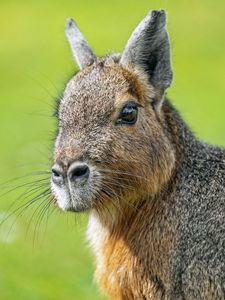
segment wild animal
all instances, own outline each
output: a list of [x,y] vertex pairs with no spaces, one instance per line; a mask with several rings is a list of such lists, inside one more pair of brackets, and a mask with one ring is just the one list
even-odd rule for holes
[[87,236],[96,258],[96,268],[95,277],[103,292],[113,300],[151,299],[182,300],[186,299],[219,300],[225,298],[225,150],[202,142],[196,138],[183,119],[165,96],[165,92],[172,82],[172,72],[169,36],[166,27],[166,14],[164,10],[154,10],[149,12],[133,32],[121,54],[112,54],[102,58],[96,56],[73,20],[68,21],[66,34],[74,56],[80,70],[68,83],[58,106],[58,133],[56,138],[52,171],[51,188],[56,204],[63,210],[73,212],[90,211]]

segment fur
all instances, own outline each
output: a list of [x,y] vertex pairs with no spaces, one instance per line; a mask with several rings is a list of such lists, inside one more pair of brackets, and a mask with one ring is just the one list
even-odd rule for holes
[[[85,55],[85,67],[69,81],[59,106],[59,129],[55,145],[54,162],[63,168],[64,184],[58,186],[52,182],[52,190],[58,204],[62,209],[76,211],[91,210],[88,227],[87,236],[96,258],[96,268],[95,277],[103,292],[115,300],[149,299],[160,300],[185,300],[189,299],[220,300],[225,298],[225,150],[199,141],[193,134],[182,118],[169,101],[164,99],[165,90],[172,82],[168,35],[165,28],[165,11],[154,11],[149,14],[135,31],[121,56],[114,55],[88,62]],[[84,162],[90,167],[90,175],[87,181],[79,187],[68,180],[68,167],[75,161]],[[116,125],[122,110],[130,99],[138,104],[138,115],[136,123],[132,125]],[[80,58],[82,47],[77,50]],[[84,50],[89,47],[85,43]],[[151,45],[148,51],[149,40]]]

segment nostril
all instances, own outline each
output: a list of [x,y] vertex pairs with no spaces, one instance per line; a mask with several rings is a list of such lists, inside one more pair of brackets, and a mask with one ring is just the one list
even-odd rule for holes
[[52,169],[52,175],[55,177],[60,177],[60,175],[59,171],[58,171],[53,168]]
[[73,176],[79,177],[81,176],[85,176],[83,175],[87,174],[88,170],[88,167],[86,166],[82,166],[75,168],[73,171]]
[[52,169],[52,179],[55,184],[62,184],[63,182],[63,172],[59,170],[59,167],[58,169],[55,165]]
[[89,176],[90,172],[90,171],[89,167],[85,164],[81,164],[77,165],[72,166],[69,171],[69,178],[72,182],[73,181],[87,180]]

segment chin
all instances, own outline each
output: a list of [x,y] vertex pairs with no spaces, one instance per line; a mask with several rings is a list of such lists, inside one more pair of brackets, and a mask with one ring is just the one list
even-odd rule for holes
[[93,208],[92,205],[77,204],[73,205],[75,204],[65,207],[67,208],[62,209],[63,211],[70,212],[78,213],[81,212],[86,212]]
[[84,212],[89,210],[94,207],[93,206],[93,197],[92,193],[88,190],[80,189],[75,190],[77,191],[72,191],[66,188],[59,188],[52,184],[51,187],[52,193],[56,201],[55,202],[59,208],[63,211],[68,212]]
[[66,212],[84,212],[89,210],[93,208],[93,205],[91,201],[89,201],[82,199],[82,202],[79,198],[79,200],[75,199],[58,199],[57,198],[56,203],[60,209]]

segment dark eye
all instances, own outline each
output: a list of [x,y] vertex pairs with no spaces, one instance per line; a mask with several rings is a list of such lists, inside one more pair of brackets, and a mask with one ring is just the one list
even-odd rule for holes
[[138,106],[140,106],[141,105],[133,101],[132,101],[128,103],[123,107],[123,108],[120,113],[119,117],[116,122],[116,124],[124,124],[131,125],[136,123],[138,114]]

